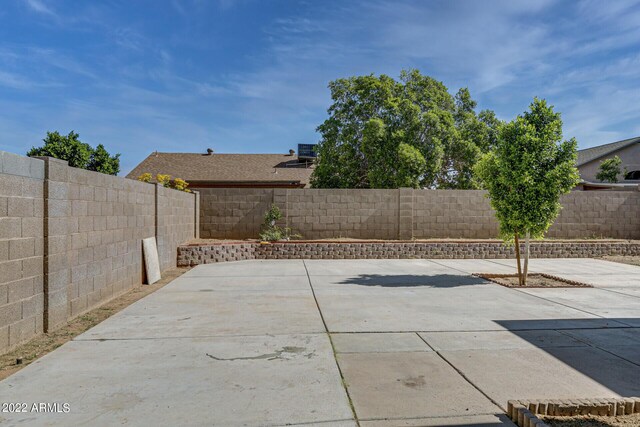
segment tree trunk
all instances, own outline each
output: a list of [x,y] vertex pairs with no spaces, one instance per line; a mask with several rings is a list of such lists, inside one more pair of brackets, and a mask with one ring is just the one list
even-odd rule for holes
[[521,266],[520,248],[519,237],[517,231],[514,235],[515,239],[515,249],[517,264],[518,275],[519,281],[520,286],[523,286],[523,278]]
[[528,272],[528,268],[530,251],[530,233],[531,232],[527,231],[525,237],[525,256],[524,263],[523,280],[523,284],[526,286]]

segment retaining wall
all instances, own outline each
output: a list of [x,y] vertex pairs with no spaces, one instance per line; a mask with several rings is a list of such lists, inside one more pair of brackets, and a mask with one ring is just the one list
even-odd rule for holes
[[141,239],[156,236],[162,270],[176,266],[176,246],[197,236],[197,194],[184,193],[154,185],[69,167],[67,162],[50,158],[28,158],[0,151],[0,354],[40,333],[53,330],[81,314],[143,283],[144,275]]
[[[208,243],[183,245],[178,247],[178,266],[192,266],[211,263],[257,259],[434,259],[486,259],[515,258],[514,248],[506,246],[500,241],[491,242],[316,242],[287,242],[264,244],[255,242],[223,243],[214,244]],[[640,242],[611,241],[609,242],[531,242],[530,254],[532,258],[573,258],[600,257],[608,255],[640,256]]]
[[[321,189],[212,189],[201,189],[200,233],[202,238],[234,239],[257,238],[265,211],[274,203],[281,209],[284,215],[281,225],[287,225],[306,239],[339,238],[374,239],[393,239],[462,238],[489,239],[498,237],[498,225],[484,190],[419,190],[407,189],[385,190]],[[640,239],[640,191],[575,191],[561,197],[563,209],[548,233],[549,237],[572,239],[589,238]]]

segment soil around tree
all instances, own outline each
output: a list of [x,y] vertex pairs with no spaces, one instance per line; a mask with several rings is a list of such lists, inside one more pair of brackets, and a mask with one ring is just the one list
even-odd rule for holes
[[509,288],[556,288],[579,287],[590,288],[593,286],[585,283],[564,279],[560,277],[542,273],[530,273],[527,277],[527,282],[525,286],[520,285],[518,275],[516,274],[502,274],[476,273],[473,275],[479,277]]
[[[8,377],[39,358],[50,352],[140,299],[156,291],[191,269],[191,268],[180,267],[169,270],[162,273],[162,279],[152,285],[141,285],[72,320],[65,326],[49,333],[39,335],[5,354],[0,356],[0,381]],[[19,359],[22,363],[17,363]]]
[[623,427],[640,426],[640,413],[628,414],[630,415],[612,416],[586,415],[578,416],[548,416],[538,415],[544,422],[553,427]]

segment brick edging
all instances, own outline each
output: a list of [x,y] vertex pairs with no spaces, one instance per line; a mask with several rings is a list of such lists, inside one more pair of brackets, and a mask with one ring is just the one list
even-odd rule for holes
[[548,427],[548,424],[541,420],[537,415],[560,416],[594,415],[609,416],[615,416],[628,415],[636,413],[640,413],[640,398],[636,397],[623,398],[557,399],[535,400],[509,400],[507,404],[507,414],[514,423],[521,427]]
[[[515,256],[513,247],[508,247],[500,242],[348,242],[303,242],[292,241],[263,244],[257,242],[196,244],[192,243],[178,246],[178,266],[189,266],[209,263],[255,259],[430,259],[490,259],[511,258]],[[615,255],[636,256],[640,255],[640,242],[535,242],[531,244],[531,258],[589,258]]]
[[[558,276],[546,273],[532,273],[532,275],[540,276],[560,282],[564,283],[568,286],[563,287],[593,287],[592,285],[585,283],[560,277]],[[473,273],[473,276],[481,278],[506,287],[515,288],[522,287],[520,286],[510,286],[495,280],[494,279],[513,277],[517,277],[517,274],[505,274],[483,273]],[[531,288],[535,287],[550,288],[545,286],[531,286],[527,285],[526,287]],[[554,286],[556,288],[563,286]]]

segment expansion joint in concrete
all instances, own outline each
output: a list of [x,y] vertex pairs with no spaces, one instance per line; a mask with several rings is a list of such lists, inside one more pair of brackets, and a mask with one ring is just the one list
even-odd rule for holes
[[303,264],[307,275],[307,279],[319,314],[325,329],[325,332],[330,342],[332,350],[335,363],[340,376],[344,391],[345,391],[347,399],[355,421],[358,427],[360,426],[357,414],[351,397],[348,389],[344,375],[338,361],[336,352],[332,337],[330,333],[325,319],[321,309],[311,281],[310,276],[305,260],[303,260]]
[[439,351],[429,344],[427,340],[423,338],[420,334],[416,334],[426,345],[446,363],[453,369],[468,383],[486,398],[496,406],[502,411],[506,411],[506,408],[502,407],[497,401],[492,398],[486,393],[469,378],[459,369],[452,363]]

